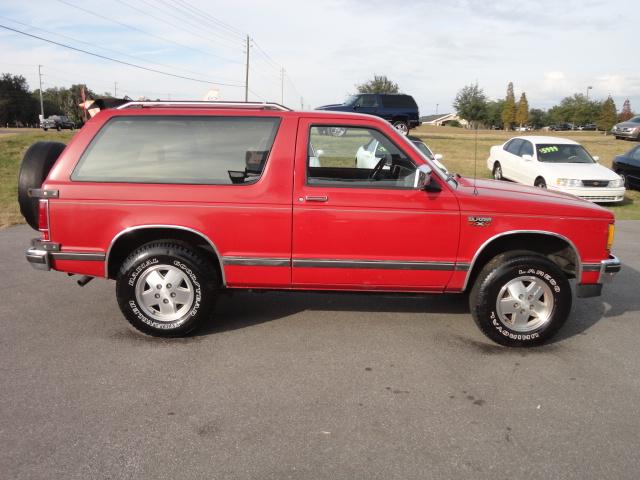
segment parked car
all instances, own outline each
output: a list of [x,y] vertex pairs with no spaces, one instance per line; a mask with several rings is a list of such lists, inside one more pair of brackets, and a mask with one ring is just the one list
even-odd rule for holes
[[569,193],[589,201],[601,203],[623,201],[625,192],[624,181],[618,174],[598,163],[599,158],[591,156],[583,146],[572,140],[553,137],[535,136],[513,137],[502,145],[491,147],[487,165],[496,180],[507,179],[527,185]]
[[616,156],[613,161],[612,167],[614,171],[622,177],[626,188],[633,188],[640,189],[640,145],[633,148],[625,154]]
[[74,130],[76,126],[75,127],[75,123],[65,116],[54,115],[42,120],[40,127],[45,131],[48,131],[48,129],[55,129],[59,131],[63,129],[67,129]]
[[[365,145],[360,146],[356,154],[356,168],[368,168],[373,169],[382,159],[386,159],[387,163],[383,168],[388,169],[393,161],[383,143],[373,137],[370,142]],[[448,173],[447,169],[441,162],[444,157],[440,154],[433,154],[429,147],[418,137],[411,136],[406,137],[443,172]],[[312,155],[311,161],[315,163],[316,156]],[[321,166],[319,164],[311,166]]]
[[[418,106],[412,96],[404,94],[359,94],[350,96],[341,104],[335,104],[318,107],[317,110],[323,110],[353,112],[361,113],[378,116],[388,121],[403,134],[408,134],[409,130],[418,126],[421,124]],[[344,129],[331,132],[337,136],[343,133]]]
[[559,123],[557,124],[551,125],[549,126],[549,130],[554,131],[568,131],[573,130],[573,125],[569,123]]
[[640,115],[634,117],[627,121],[616,124],[612,129],[612,133],[616,139],[627,139],[640,140]]
[[[481,330],[492,340],[510,346],[532,345],[548,340],[568,318],[572,301],[571,277],[576,279],[576,293],[581,297],[600,295],[604,281],[620,270],[620,261],[611,254],[615,219],[610,211],[572,196],[502,182],[445,175],[401,133],[381,119],[367,115],[326,112],[295,112],[275,104],[178,102],[133,102],[98,112],[66,146],[53,142],[38,142],[28,149],[21,164],[18,188],[20,209],[30,226],[41,231],[25,255],[34,268],[80,275],[80,286],[97,277],[115,280],[118,305],[129,323],[144,333],[160,336],[183,336],[211,318],[218,294],[236,289],[375,291],[442,293],[468,292],[471,313]],[[357,150],[369,138],[384,146],[386,156],[372,168],[353,165]],[[319,130],[328,126],[348,129],[344,136],[327,139]],[[328,159],[314,166],[312,156]]]
[[578,127],[579,130],[584,131],[597,131],[597,125],[592,123],[591,124],[587,124],[583,126]]

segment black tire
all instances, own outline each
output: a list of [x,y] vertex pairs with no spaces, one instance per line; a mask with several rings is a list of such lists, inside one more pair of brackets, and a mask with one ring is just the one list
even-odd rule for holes
[[394,121],[393,124],[394,128],[399,131],[402,135],[408,135],[409,131],[409,126],[407,122],[402,120],[398,121]]
[[37,189],[41,187],[49,172],[66,146],[65,144],[57,142],[37,142],[28,149],[23,158],[20,168],[18,178],[18,201],[21,213],[29,225],[36,230],[38,229],[38,220],[39,200],[28,196],[29,189]]
[[[144,333],[160,337],[176,337],[186,335],[211,318],[220,284],[218,270],[206,258],[187,243],[168,240],[161,240],[146,244],[137,249],[123,262],[116,280],[116,297],[122,313],[132,326]],[[143,304],[144,295],[153,292],[158,301],[157,308]],[[170,299],[177,294],[192,295],[189,303],[181,304]],[[167,303],[167,309],[174,309],[173,316],[169,313],[161,313],[161,302]],[[178,275],[175,285],[168,283]],[[151,277],[156,274],[160,276]]]
[[494,164],[493,171],[493,176],[495,180],[503,180],[504,178],[502,172],[501,164],[499,162],[495,162]]
[[534,186],[539,188],[546,189],[547,187],[546,180],[545,182],[544,178],[539,177],[541,178],[537,178],[534,183]]
[[[499,255],[490,261],[479,274],[469,296],[470,308],[473,318],[480,329],[488,338],[501,345],[515,347],[525,347],[538,345],[547,341],[560,329],[567,319],[571,309],[572,297],[570,285],[566,276],[555,263],[544,257],[533,252],[520,251]],[[504,290],[510,282],[533,285],[532,290],[539,286],[543,291],[543,303],[521,297],[513,305],[523,308],[522,313],[527,314],[533,307],[526,308],[527,302],[546,305],[549,310],[544,322],[532,315],[518,328],[508,320],[515,321],[513,315],[509,317],[499,311],[499,301],[510,303],[511,292]]]

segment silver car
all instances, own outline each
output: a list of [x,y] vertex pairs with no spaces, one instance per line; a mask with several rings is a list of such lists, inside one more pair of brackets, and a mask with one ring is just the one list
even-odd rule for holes
[[634,139],[640,141],[640,115],[634,117],[627,121],[616,124],[612,129],[612,133],[616,139]]

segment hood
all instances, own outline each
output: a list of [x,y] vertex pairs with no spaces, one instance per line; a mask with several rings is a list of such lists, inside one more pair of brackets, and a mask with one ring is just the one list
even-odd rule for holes
[[342,103],[340,104],[330,104],[316,107],[316,110],[320,110],[329,109],[337,107],[343,107],[346,105]]
[[616,128],[640,128],[640,123],[626,121],[624,122],[618,123],[613,127]]
[[615,180],[620,177],[607,167],[597,163],[548,163],[540,162],[541,172],[549,184],[556,183],[549,180],[556,178],[566,178],[584,180]]
[[510,182],[482,179],[475,179],[475,189],[478,194],[474,193],[474,178],[460,177],[456,179],[459,183],[457,191],[462,211],[481,213],[496,213],[516,215],[546,216],[555,217],[579,217],[611,219],[615,218],[611,212],[600,206],[566,193],[522,185]]

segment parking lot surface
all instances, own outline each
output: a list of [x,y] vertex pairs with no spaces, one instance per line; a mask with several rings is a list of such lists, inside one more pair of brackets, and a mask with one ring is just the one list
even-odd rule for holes
[[0,374],[0,477],[10,479],[325,479],[427,479],[434,478],[513,479],[566,479],[637,478],[640,467],[640,294],[639,222],[619,222],[615,252],[624,262],[623,270],[600,298],[575,300],[571,318],[552,344],[532,349],[509,349],[489,343],[473,324],[464,297],[313,293],[240,293],[221,297],[212,324],[189,338],[168,340],[146,337],[130,328],[117,308],[113,282],[97,279],[82,289],[63,273],[33,271],[22,255],[35,232],[24,226],[0,230]]

